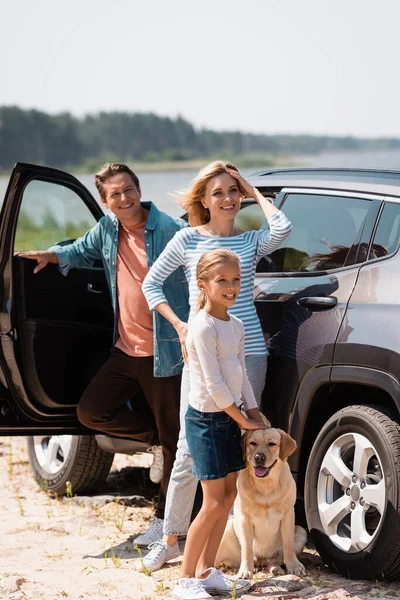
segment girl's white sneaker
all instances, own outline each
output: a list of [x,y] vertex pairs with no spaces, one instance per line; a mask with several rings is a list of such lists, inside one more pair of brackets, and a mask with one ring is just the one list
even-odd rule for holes
[[205,590],[205,589],[197,578],[183,578],[178,580],[174,589],[172,593],[173,597],[179,600],[207,600],[213,597]]
[[223,574],[221,571],[214,568],[210,568],[201,575],[209,572],[208,576],[199,580],[204,589],[212,594],[216,594],[220,595],[241,593],[248,590],[251,586],[251,584],[248,580],[242,579],[232,579]]

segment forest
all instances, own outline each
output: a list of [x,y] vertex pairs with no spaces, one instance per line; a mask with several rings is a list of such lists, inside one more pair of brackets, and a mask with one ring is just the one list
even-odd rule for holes
[[265,155],[278,156],[301,154],[316,154],[324,151],[349,150],[387,150],[400,148],[400,138],[373,138],[369,139],[346,136],[282,135],[254,134],[240,131],[240,123],[237,131],[219,131],[196,127],[180,116],[173,118],[150,113],[102,112],[78,118],[69,113],[52,114],[32,109],[25,109],[15,106],[0,106],[0,170],[8,172],[16,161],[33,163],[62,168],[73,168],[92,171],[104,162],[113,161],[139,162],[182,161],[204,157],[211,158],[218,156],[228,159]]

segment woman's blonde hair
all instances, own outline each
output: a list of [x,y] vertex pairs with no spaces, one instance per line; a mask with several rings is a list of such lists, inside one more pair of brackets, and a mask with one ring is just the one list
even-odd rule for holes
[[188,214],[188,221],[191,226],[196,226],[203,225],[209,222],[210,218],[209,210],[203,206],[202,201],[204,197],[207,183],[214,177],[226,172],[228,168],[238,172],[237,167],[232,163],[218,160],[210,163],[201,169],[193,181],[191,187],[187,189],[177,193],[179,204]]
[[[197,280],[207,281],[210,277],[213,269],[217,266],[229,262],[236,262],[240,268],[240,257],[234,252],[227,249],[220,248],[214,250],[208,251],[201,256],[198,262],[196,270],[196,276]],[[204,291],[200,291],[197,303],[197,312],[205,306],[207,299],[206,293]]]

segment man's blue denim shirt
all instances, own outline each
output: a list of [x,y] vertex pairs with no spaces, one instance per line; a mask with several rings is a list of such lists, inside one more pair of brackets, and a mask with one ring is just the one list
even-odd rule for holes
[[[86,268],[92,266],[96,259],[101,259],[104,266],[105,273],[109,287],[114,311],[114,344],[118,338],[118,302],[116,272],[119,222],[116,216],[112,214],[101,218],[98,223],[83,236],[67,246],[54,246],[50,249],[57,254],[59,268],[62,274],[67,275],[71,268]],[[154,376],[159,377],[166,377],[180,374],[183,367],[180,342],[175,329],[169,322],[156,311],[153,311],[154,353]],[[184,220],[172,217],[158,210],[152,202],[142,202],[143,206],[149,213],[145,229],[145,237],[147,264],[149,269],[177,231],[188,225]],[[187,321],[189,312],[188,287],[182,266],[166,279],[163,288],[166,298],[172,309],[182,321]]]

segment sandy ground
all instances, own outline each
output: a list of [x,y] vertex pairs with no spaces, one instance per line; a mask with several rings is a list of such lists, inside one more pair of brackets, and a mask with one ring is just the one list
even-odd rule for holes
[[[150,576],[136,570],[135,565],[141,563],[133,546],[135,536],[146,528],[153,512],[151,499],[155,490],[148,482],[146,470],[137,465],[149,458],[117,456],[106,484],[99,494],[90,497],[54,498],[39,489],[32,477],[27,457],[24,438],[1,438],[0,443],[0,598],[4,600],[57,600],[61,599],[76,600],[153,600],[171,598],[170,592],[179,573],[179,560]],[[272,578],[261,572],[256,575],[253,588],[242,596],[242,600],[259,599],[279,600],[309,598],[313,600],[345,599],[400,598],[400,584],[386,584],[370,582],[351,582],[329,572],[312,548],[308,547],[302,558],[307,570],[307,577],[284,576]]]

